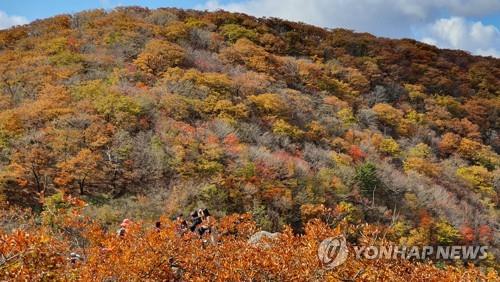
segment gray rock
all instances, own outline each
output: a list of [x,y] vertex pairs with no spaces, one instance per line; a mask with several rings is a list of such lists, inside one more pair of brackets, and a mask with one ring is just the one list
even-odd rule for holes
[[279,237],[280,233],[273,233],[266,231],[259,231],[251,236],[248,241],[249,244],[256,246],[267,248],[271,247],[270,242],[273,240],[275,240]]

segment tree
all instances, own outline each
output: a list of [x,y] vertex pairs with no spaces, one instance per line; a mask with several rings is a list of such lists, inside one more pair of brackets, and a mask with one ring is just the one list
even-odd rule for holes
[[479,142],[466,138],[462,138],[459,144],[457,151],[459,155],[463,157],[487,168],[493,169],[500,164],[500,157],[496,153],[491,151],[491,148],[486,146]]
[[274,122],[272,127],[273,133],[280,135],[292,137],[292,138],[297,139],[302,137],[304,133],[302,130],[295,126],[288,123],[282,119],[279,119]]
[[184,61],[185,57],[185,52],[183,48],[176,44],[156,39],[151,39],[146,45],[145,49],[142,51],[134,62],[139,68],[148,73],[158,76],[165,72],[169,67],[173,67],[179,65]]
[[399,123],[403,116],[403,113],[399,110],[386,103],[380,103],[373,106],[372,109],[375,113],[376,114],[378,119],[387,125],[391,126],[395,126]]
[[166,37],[166,39],[172,41],[176,41],[181,39],[185,39],[188,36],[189,32],[189,25],[188,27],[185,23],[178,21],[173,21],[169,23],[168,24],[168,25],[161,30],[160,34]]
[[438,147],[442,155],[448,155],[454,152],[458,147],[460,143],[460,136],[456,134],[450,132],[446,132],[448,133],[443,134],[441,139],[439,143],[438,142]]
[[375,204],[375,195],[377,188],[382,188],[382,183],[379,179],[377,175],[377,168],[373,163],[367,162],[356,168],[355,178],[359,185],[363,194],[366,196],[372,197],[372,206],[376,205]]
[[487,196],[492,196],[496,194],[493,188],[492,184],[493,178],[493,174],[485,168],[481,166],[471,166],[469,167],[464,167],[458,168],[456,174],[461,178],[471,185],[474,190],[478,192]]
[[434,233],[436,237],[436,242],[440,245],[453,245],[451,244],[456,243],[461,239],[461,235],[459,231],[445,220],[441,220],[436,223],[435,224],[434,229]]
[[85,188],[89,181],[90,176],[94,182],[100,174],[98,168],[101,157],[88,149],[82,149],[77,155],[73,157],[56,165],[60,171],[55,178],[54,181],[58,186],[66,187],[74,183],[78,185],[79,192],[82,196],[85,192]]
[[280,115],[285,113],[287,109],[287,106],[284,100],[278,94],[272,93],[265,93],[258,95],[253,95],[248,98],[252,103],[254,103],[258,110],[264,113],[274,115]]
[[245,38],[242,38],[237,40],[235,44],[231,46],[226,48],[221,52],[221,56],[224,61],[231,63],[235,63],[245,65],[251,69],[261,72],[270,73],[275,69],[276,61],[275,57],[267,52],[261,47],[255,44],[251,41]]
[[366,154],[361,148],[355,145],[351,145],[350,150],[349,148],[348,154],[352,157],[354,161],[357,161],[364,160],[367,155]]
[[253,40],[257,39],[257,33],[254,31],[241,26],[236,24],[228,24],[221,27],[220,28],[221,33],[228,41],[233,43],[239,39],[242,38],[246,38],[253,41]]
[[36,143],[16,151],[12,156],[11,163],[6,167],[1,180],[0,186],[4,186],[6,195],[8,199],[14,202],[27,204],[34,208],[38,208],[41,200],[46,192],[50,192],[51,181],[53,174],[53,167],[54,157],[49,147],[44,142],[47,140],[39,139]]
[[441,171],[441,168],[435,164],[424,158],[420,157],[409,157],[404,161],[403,166],[405,172],[414,171],[430,177],[437,177]]
[[392,138],[384,138],[380,143],[378,147],[379,151],[386,154],[393,156],[399,153],[400,149],[399,144]]

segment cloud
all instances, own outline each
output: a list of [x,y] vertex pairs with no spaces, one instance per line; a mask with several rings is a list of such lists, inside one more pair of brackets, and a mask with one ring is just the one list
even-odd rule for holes
[[459,16],[469,16],[478,17],[488,15],[492,15],[500,11],[500,1],[496,0],[442,0],[440,1],[436,1],[437,3],[441,3],[441,6],[448,7],[453,14]]
[[110,0],[99,0],[100,5],[105,8],[106,8],[110,6],[111,6]]
[[444,48],[459,49],[469,50],[474,54],[486,56],[491,56],[500,57],[500,32],[498,28],[492,25],[485,25],[479,21],[474,22],[461,17],[453,17],[449,18],[444,18],[436,20],[434,23],[428,25],[424,32],[425,36],[421,41]]
[[116,7],[125,6],[127,6],[121,3],[122,2],[115,3],[111,0],[99,0],[99,4],[100,4],[102,8],[107,9],[112,9]]
[[[223,9],[229,11],[242,12],[256,16],[277,17],[295,21],[300,21],[319,26],[332,28],[339,27],[350,29],[361,32],[369,32],[376,35],[397,38],[411,37],[441,47],[465,49],[477,54],[493,54],[497,51],[495,45],[479,44],[480,40],[486,39],[490,43],[495,43],[494,37],[498,37],[494,26],[486,26],[479,22],[475,23],[468,22],[462,19],[469,17],[480,17],[499,14],[500,10],[500,0],[494,0],[358,0],[354,1],[340,0],[310,0],[306,2],[298,0],[253,0],[231,1],[224,3],[214,0],[210,0],[195,8],[211,10]],[[442,18],[450,15],[454,16],[447,21]],[[468,40],[473,40],[474,44],[467,44]]]
[[354,1],[336,0],[310,0],[306,2],[298,0],[252,0],[223,4],[215,0],[206,1],[205,5],[196,7],[211,10],[221,9],[246,13],[257,16],[276,17],[288,19],[294,21],[300,21],[324,27],[341,27],[364,32],[370,32],[378,35],[396,37],[404,37],[411,32],[410,26],[412,23],[421,21],[429,15],[428,9],[425,5],[415,4],[416,1],[404,0],[358,0]]
[[12,26],[25,24],[29,22],[25,17],[13,15],[11,16],[6,13],[5,12],[0,10],[0,29],[4,29],[8,28]]

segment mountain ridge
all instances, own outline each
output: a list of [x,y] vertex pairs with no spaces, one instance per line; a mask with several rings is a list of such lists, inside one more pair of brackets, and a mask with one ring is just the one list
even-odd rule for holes
[[[61,210],[60,217],[66,219],[76,198],[89,204],[77,210],[94,221],[83,229],[98,225],[105,229],[116,226],[124,217],[148,222],[182,213],[186,215],[199,208],[208,208],[217,219],[225,220],[233,214],[251,214],[257,229],[283,232],[288,226],[293,234],[304,234],[310,228],[323,234],[335,232],[321,225],[335,217],[349,231],[351,243],[361,243],[360,228],[380,228],[392,242],[405,245],[491,245],[490,259],[477,265],[498,268],[500,163],[500,59],[470,55],[465,51],[441,49],[410,39],[388,39],[342,29],[328,30],[309,25],[272,18],[257,18],[243,14],[220,11],[212,12],[166,8],[152,10],[138,7],[123,7],[108,11],[90,10],[68,15],[61,15],[0,31],[0,205],[7,221],[11,209],[30,208],[30,216],[48,226],[64,225],[51,212]],[[11,226],[24,226],[21,219]]]

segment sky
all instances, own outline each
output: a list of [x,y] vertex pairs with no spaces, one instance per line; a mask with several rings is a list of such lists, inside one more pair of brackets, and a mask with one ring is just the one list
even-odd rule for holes
[[277,17],[294,21],[299,21],[327,28],[345,28],[391,38],[411,38],[444,48],[465,50],[477,55],[500,57],[500,0],[306,0],[150,0],[87,0],[83,1],[71,0],[0,0],[0,30],[15,25],[24,24],[34,20],[64,13],[74,13],[82,10],[98,8],[111,9],[118,6],[136,5],[153,8],[164,7],[193,8],[203,10],[224,10],[241,12],[260,17]]

